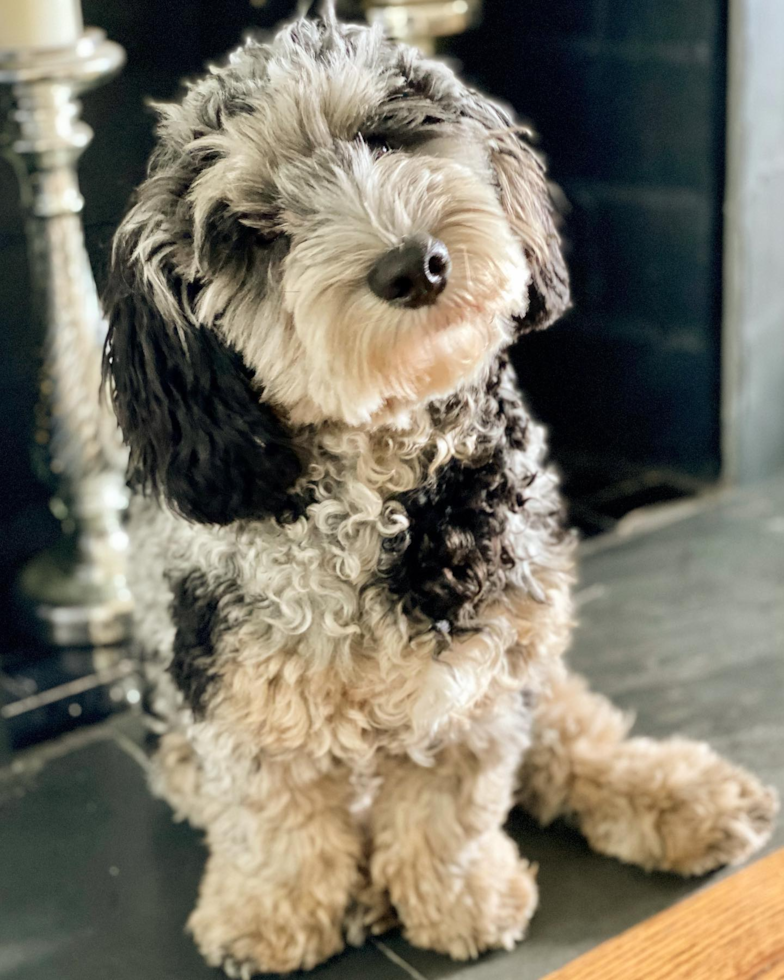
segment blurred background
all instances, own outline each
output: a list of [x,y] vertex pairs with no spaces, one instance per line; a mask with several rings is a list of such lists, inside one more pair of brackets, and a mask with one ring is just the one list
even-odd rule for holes
[[[435,41],[439,53],[458,63],[467,79],[510,104],[536,127],[552,176],[568,200],[564,226],[575,295],[575,310],[553,330],[525,338],[514,353],[520,379],[536,414],[550,425],[553,452],[563,472],[573,519],[586,535],[599,534],[637,507],[687,497],[728,481],[760,480],[784,464],[784,242],[776,216],[784,215],[784,77],[776,70],[784,37],[784,3],[768,0],[485,0],[480,21],[468,31]],[[80,165],[87,247],[100,286],[111,236],[151,151],[153,118],[144,101],[176,97],[181,79],[221,56],[251,27],[266,28],[294,14],[293,0],[133,0],[84,0],[84,23],[101,27],[127,50],[128,64],[112,82],[84,96],[84,116],[96,133]],[[30,285],[17,182],[9,165],[0,164],[0,572],[5,598],[22,561],[60,533],[30,459],[41,336],[30,311]],[[7,743],[17,747],[139,700],[139,690],[122,670],[105,682],[94,674],[95,655],[73,650],[51,656],[29,644],[9,611],[0,625],[1,683]],[[343,14],[361,19],[362,5],[345,0]],[[62,692],[43,704],[29,700],[47,689]]]

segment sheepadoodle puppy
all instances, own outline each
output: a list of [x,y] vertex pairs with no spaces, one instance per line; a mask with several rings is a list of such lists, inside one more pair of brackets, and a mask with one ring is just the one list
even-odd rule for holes
[[463,85],[448,68],[365,27],[340,25],[330,13],[286,27],[270,44],[249,42],[187,91],[182,103],[160,106],[159,142],[146,179],[116,235],[106,306],[110,324],[106,361],[116,411],[129,448],[138,633],[154,688],[150,703],[162,729],[154,786],[179,813],[205,832],[210,854],[189,928],[206,960],[235,976],[311,968],[350,942],[399,922],[411,943],[463,959],[520,941],[537,904],[535,872],[501,828],[515,799],[544,823],[569,818],[597,850],[638,865],[692,875],[744,859],[767,839],[776,806],[773,792],[699,743],[627,738],[627,718],[570,672],[562,659],[572,631],[573,538],[564,530],[556,477],[546,462],[544,436],[521,401],[506,350],[524,332],[549,326],[569,305],[568,280],[542,165],[507,112]]

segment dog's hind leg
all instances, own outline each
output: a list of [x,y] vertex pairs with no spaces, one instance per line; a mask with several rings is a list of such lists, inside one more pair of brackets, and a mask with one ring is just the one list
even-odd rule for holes
[[602,696],[591,692],[583,679],[571,674],[553,681],[549,692],[543,692],[534,717],[533,742],[522,765],[518,801],[545,825],[561,816],[576,825],[596,851],[645,868],[695,875],[745,860],[769,838],[777,808],[776,794],[749,773],[718,756],[707,744],[679,738],[658,741],[643,737],[627,738],[631,720]]

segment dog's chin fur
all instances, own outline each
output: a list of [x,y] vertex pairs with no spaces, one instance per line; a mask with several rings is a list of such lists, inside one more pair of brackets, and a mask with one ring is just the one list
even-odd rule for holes
[[[573,539],[564,529],[556,475],[546,462],[544,431],[530,420],[505,351],[522,332],[547,326],[569,306],[568,282],[542,165],[506,112],[463,86],[448,69],[365,28],[339,26],[328,13],[325,21],[298,21],[267,46],[250,43],[191,87],[181,104],[161,108],[160,142],[136,201],[117,233],[106,303],[110,324],[106,361],[115,407],[130,449],[132,581],[153,709],[162,733],[154,787],[206,834],[210,854],[190,928],[207,961],[237,977],[310,968],[351,942],[399,921],[411,942],[464,960],[522,939],[537,902],[535,874],[502,829],[515,794],[544,824],[560,816],[580,827],[597,850],[651,868],[696,874],[746,857],[768,838],[777,803],[772,792],[698,743],[628,739],[626,718],[567,671],[561,658],[570,640]],[[377,298],[367,280],[376,260],[414,234],[439,238],[451,255],[449,282],[433,306],[403,310]]]
[[[507,321],[494,316],[483,320],[475,313],[474,318],[434,329],[428,325],[418,334],[410,333],[398,343],[389,362],[392,366],[381,388],[383,400],[374,412],[368,404],[368,417],[372,425],[390,424],[402,429],[409,424],[411,410],[463,387],[468,388],[487,372],[501,349],[509,343],[510,329]],[[364,421],[363,415],[357,414],[352,418],[346,417],[347,422],[356,424]]]
[[[344,389],[303,398],[291,407],[281,403],[281,410],[287,413],[292,423],[299,425],[338,421],[354,426],[375,428],[390,425],[400,430],[411,426],[412,412],[441,397],[464,388],[468,389],[487,372],[501,349],[509,343],[510,327],[507,319],[491,316],[483,319],[475,312],[472,318],[445,325],[433,326],[426,321],[403,332],[388,345],[380,345],[369,357],[367,367],[354,382],[353,399],[347,398]],[[346,391],[351,389],[351,376],[347,371]],[[367,388],[361,385],[362,380],[368,381]]]

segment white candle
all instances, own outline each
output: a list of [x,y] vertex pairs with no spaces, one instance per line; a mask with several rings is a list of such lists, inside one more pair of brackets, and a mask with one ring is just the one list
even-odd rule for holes
[[23,50],[67,47],[74,44],[83,33],[83,25],[80,0],[0,0],[0,50]]

